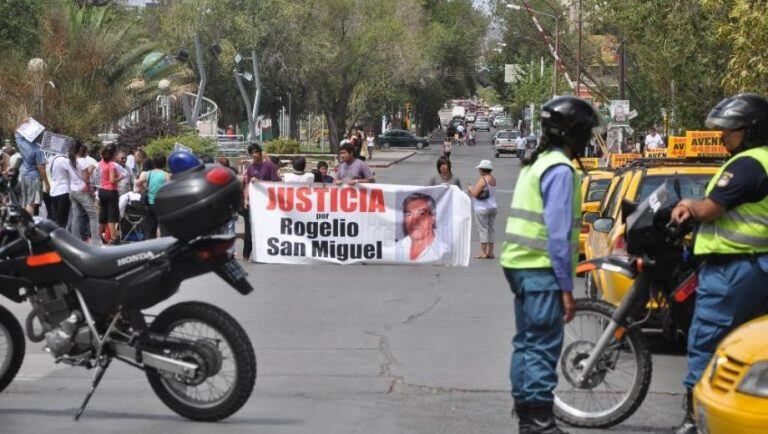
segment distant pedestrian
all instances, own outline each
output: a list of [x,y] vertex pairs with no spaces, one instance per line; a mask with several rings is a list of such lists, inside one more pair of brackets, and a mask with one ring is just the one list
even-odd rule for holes
[[334,178],[328,174],[328,169],[329,169],[327,161],[319,161],[317,164],[317,169],[316,169],[319,174],[319,181],[317,175],[314,182],[330,183],[334,183]]
[[374,182],[374,176],[366,163],[359,159],[355,158],[354,149],[350,143],[341,147],[339,152],[339,156],[341,163],[338,168],[335,183],[340,184],[344,183],[352,185],[360,183],[369,183]]
[[292,162],[292,171],[284,174],[282,178],[284,182],[301,183],[309,183],[314,182],[315,175],[310,172],[305,172],[306,166],[306,159],[303,157],[295,157]]
[[67,156],[63,155],[57,155],[49,160],[47,170],[50,174],[51,186],[50,192],[51,200],[51,209],[48,210],[48,218],[54,221],[62,228],[66,228],[69,219],[70,211],[70,182]]
[[496,180],[492,173],[493,168],[491,160],[482,160],[476,167],[480,175],[478,181],[473,185],[469,183],[468,188],[469,194],[474,198],[473,205],[474,212],[476,219],[481,246],[480,253],[474,257],[477,259],[492,259],[496,257],[493,252],[494,248],[494,224],[498,206],[496,198]]
[[[139,189],[145,189],[148,206],[147,213],[145,220],[144,233],[145,239],[156,239],[159,225],[155,209],[155,202],[156,196],[159,190],[170,178],[170,174],[165,170],[167,161],[165,153],[159,152],[152,157],[152,169],[148,171],[142,172],[136,183]],[[160,232],[164,237],[165,229],[160,226]]]
[[98,229],[97,212],[90,182],[93,168],[86,160],[88,149],[81,141],[75,141],[74,145],[70,147],[68,154],[69,163],[67,167],[70,183],[70,197],[72,213],[72,220],[70,224],[70,232],[79,239],[83,239],[83,225],[89,228],[87,237],[91,243],[98,246],[102,245]]
[[118,184],[123,177],[122,172],[113,160],[117,153],[115,145],[110,144],[104,147],[101,151],[101,155],[102,159],[99,163],[99,168],[101,173],[99,190],[98,194],[99,202],[99,234],[105,233],[108,228],[110,238],[109,242],[114,245],[119,244],[120,237],[118,232],[119,214],[119,203]]
[[244,172],[243,181],[244,206],[240,213],[244,218],[245,228],[243,254],[244,259],[250,258],[252,251],[252,243],[249,198],[249,183],[263,181],[281,181],[278,172],[278,167],[269,159],[264,158],[263,151],[260,145],[254,142],[248,146],[248,152],[252,159],[250,164]]
[[373,158],[374,149],[375,145],[375,140],[373,132],[369,130],[366,139],[366,143],[368,154],[368,160],[372,160]]
[[649,134],[646,137],[644,142],[645,144],[645,150],[650,150],[663,148],[663,139],[658,133],[656,128],[652,127]]
[[443,157],[449,160],[450,158],[452,146],[451,138],[447,136],[444,139],[442,146],[442,157]]
[[236,136],[236,134],[234,126],[230,124],[227,128],[225,133],[227,137],[227,139],[231,141],[235,140]]
[[452,166],[450,160],[446,157],[439,157],[436,163],[437,171],[437,175],[430,178],[428,185],[432,186],[441,185],[455,185],[461,189],[462,186],[459,178],[454,176],[451,169]]
[[517,157],[522,161],[525,157],[527,144],[527,140],[525,136],[521,133],[515,140],[515,146]]
[[49,190],[48,181],[45,169],[46,159],[42,151],[37,143],[29,141],[23,136],[17,132],[15,135],[15,139],[22,158],[19,177],[21,188],[21,203],[31,215],[37,215],[38,210],[42,202],[44,186],[46,191]]

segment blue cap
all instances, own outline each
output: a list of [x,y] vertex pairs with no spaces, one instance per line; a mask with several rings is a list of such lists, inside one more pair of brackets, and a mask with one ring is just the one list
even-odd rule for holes
[[176,174],[199,166],[201,165],[200,159],[188,151],[178,150],[170,154],[167,161],[167,165],[169,170],[172,174]]

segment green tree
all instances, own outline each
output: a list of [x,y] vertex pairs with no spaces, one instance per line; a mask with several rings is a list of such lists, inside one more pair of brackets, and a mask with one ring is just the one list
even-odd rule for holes
[[141,62],[145,55],[152,51],[153,47],[141,29],[139,16],[114,6],[97,7],[93,6],[77,7],[73,2],[52,2],[43,15],[39,50],[32,53],[43,60],[44,64],[35,64],[29,71],[27,54],[21,50],[0,59],[0,99],[4,106],[0,112],[0,123],[8,130],[13,130],[25,116],[34,116],[49,129],[79,138],[89,139],[150,98],[151,87],[140,77],[142,72]]
[[722,79],[722,84],[726,92],[730,93],[749,92],[756,92],[764,95],[768,94],[768,59],[765,55],[765,48],[768,44],[768,4],[764,1],[730,0],[703,0],[710,13],[721,18],[716,26],[718,40],[722,42],[728,47],[731,54],[727,66],[726,72]]

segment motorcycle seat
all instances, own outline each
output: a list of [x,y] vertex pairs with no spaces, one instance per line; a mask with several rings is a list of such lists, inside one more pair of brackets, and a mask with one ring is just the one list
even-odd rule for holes
[[178,241],[172,237],[166,237],[123,245],[106,247],[98,247],[84,242],[63,229],[55,229],[50,235],[53,245],[64,260],[86,276],[99,278],[110,277],[125,271],[153,258]]

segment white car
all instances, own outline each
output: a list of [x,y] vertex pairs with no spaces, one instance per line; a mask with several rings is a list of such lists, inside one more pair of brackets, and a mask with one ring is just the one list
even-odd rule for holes
[[468,122],[475,122],[476,118],[476,114],[474,113],[468,113],[465,118],[465,121]]

